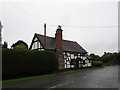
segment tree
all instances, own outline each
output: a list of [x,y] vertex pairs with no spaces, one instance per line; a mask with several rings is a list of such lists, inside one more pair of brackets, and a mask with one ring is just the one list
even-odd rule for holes
[[27,49],[27,47],[25,45],[21,44],[22,45],[17,45],[17,46],[13,48],[15,49]]
[[91,55],[90,53],[90,58],[91,56],[93,60],[99,60],[100,58],[100,56],[98,55],[96,55],[92,53]]
[[27,43],[23,42],[25,41],[20,40],[19,39],[16,43],[11,46],[11,48],[16,49],[28,49],[28,47]]
[[2,46],[2,48],[8,48],[8,44],[5,40],[4,43]]

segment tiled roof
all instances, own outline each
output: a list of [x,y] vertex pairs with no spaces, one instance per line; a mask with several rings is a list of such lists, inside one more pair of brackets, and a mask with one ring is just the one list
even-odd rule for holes
[[[67,40],[63,40],[63,50],[65,51],[74,52],[87,53],[87,51],[86,51],[76,42]],[[55,50],[56,48],[55,42],[55,38],[46,36],[46,46],[45,43],[45,36],[44,36],[40,34],[35,34],[35,35],[44,47],[46,49],[48,49]]]

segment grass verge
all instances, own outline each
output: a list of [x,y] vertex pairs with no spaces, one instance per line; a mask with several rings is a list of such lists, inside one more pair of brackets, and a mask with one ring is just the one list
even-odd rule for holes
[[12,83],[22,82],[28,80],[38,79],[42,78],[55,76],[64,74],[68,74],[78,72],[90,70],[102,68],[103,67],[94,67],[90,68],[86,68],[75,70],[66,71],[53,73],[51,74],[42,75],[38,76],[33,76],[22,78],[15,79],[5,80],[2,81],[3,84]]

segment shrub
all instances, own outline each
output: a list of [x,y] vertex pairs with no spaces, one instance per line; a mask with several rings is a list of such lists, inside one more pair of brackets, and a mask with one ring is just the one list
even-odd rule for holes
[[28,48],[24,45],[23,44],[19,45],[15,45],[17,46],[13,48],[15,49],[26,49]]
[[51,73],[57,70],[58,68],[58,61],[56,55],[56,53],[52,51],[39,51],[33,50],[17,49],[3,49],[2,52],[2,65],[3,79],[7,79],[16,78],[28,76],[38,75]]
[[102,61],[92,61],[92,65],[96,67],[98,67],[102,66]]

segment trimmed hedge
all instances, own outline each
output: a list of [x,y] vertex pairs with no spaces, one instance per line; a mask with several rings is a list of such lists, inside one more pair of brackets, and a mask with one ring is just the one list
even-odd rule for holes
[[2,52],[2,68],[3,80],[8,79],[17,78],[29,76],[39,75],[51,73],[57,70],[58,68],[58,60],[55,52],[51,51],[42,51],[32,50],[28,50],[12,49],[3,49]]
[[92,61],[92,65],[96,67],[98,67],[102,66],[102,61]]

